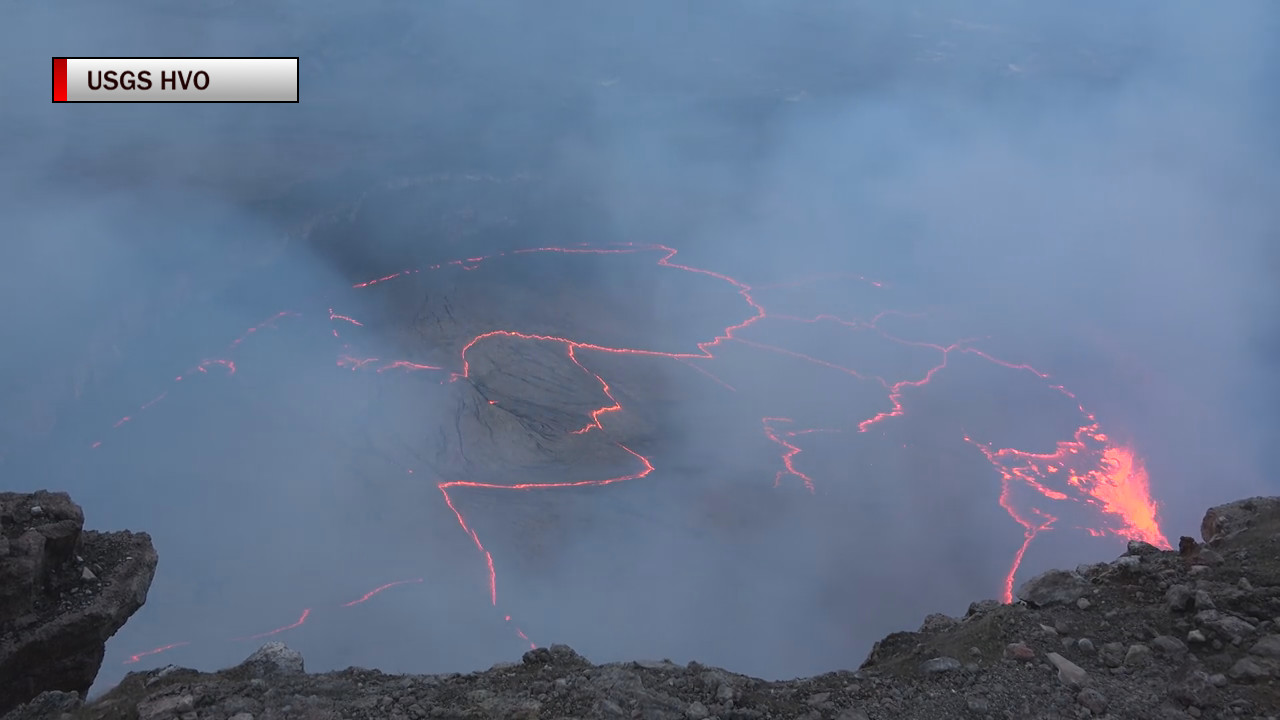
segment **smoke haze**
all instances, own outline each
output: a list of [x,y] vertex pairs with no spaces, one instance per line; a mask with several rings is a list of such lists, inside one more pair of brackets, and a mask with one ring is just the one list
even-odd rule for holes
[[[1207,505],[1278,490],[1266,467],[1277,430],[1280,188],[1280,9],[1272,2],[1079,2],[1050,9],[1014,2],[503,2],[78,3],[10,6],[1,36],[0,171],[0,372],[0,473],[6,490],[65,489],[84,506],[89,528],[150,531],[162,558],[148,603],[110,643],[99,687],[153,663],[215,668],[242,660],[263,638],[235,641],[309,618],[281,638],[302,650],[312,671],[364,664],[390,671],[461,672],[515,659],[528,643],[566,642],[596,661],[643,657],[695,660],[772,678],[859,665],[874,639],[999,592],[1025,531],[999,504],[1000,476],[978,445],[1050,452],[1082,423],[1058,383],[1145,462],[1164,534],[1193,534]],[[299,105],[53,105],[47,101],[50,56],[300,56]],[[892,409],[884,386],[854,382],[830,366],[916,381],[940,360],[934,350],[782,317],[872,317],[888,310],[878,329],[908,343],[956,343],[1050,373],[1049,381],[957,350],[931,385],[903,390],[904,412],[859,433],[859,421]],[[475,375],[451,384],[466,339],[495,329],[567,337],[599,345],[688,353],[754,314],[736,281],[772,314],[715,349],[716,361],[619,356],[502,336],[468,351]],[[1018,576],[1118,555],[1123,539],[1087,533],[1098,515],[1064,518],[1032,543]],[[580,429],[603,404],[601,381],[622,407],[590,432],[533,438],[527,424],[483,425],[484,399],[553,428]],[[606,487],[515,491],[436,487],[441,482],[573,481],[636,474],[651,457],[653,473]],[[651,250],[596,256],[509,251],[581,244],[660,244],[680,251]],[[351,285],[403,270],[508,252],[493,258],[354,290]],[[493,607],[479,538],[495,560],[499,598]],[[388,358],[441,369],[376,373]],[[129,655],[172,643],[190,643],[127,665]],[[405,580],[361,604],[341,607],[380,585]],[[356,372],[341,356],[383,359]]]

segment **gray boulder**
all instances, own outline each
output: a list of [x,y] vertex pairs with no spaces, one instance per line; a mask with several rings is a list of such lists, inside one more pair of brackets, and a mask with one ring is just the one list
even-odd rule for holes
[[1045,607],[1073,603],[1091,590],[1091,583],[1077,572],[1062,570],[1050,570],[1029,580],[1019,587],[1016,594],[1019,600],[1035,607]]
[[1214,507],[1208,510],[1202,521],[1201,532],[1203,540],[1207,543],[1216,545],[1231,539],[1264,519],[1280,516],[1280,497],[1255,497]]
[[148,534],[83,532],[83,512],[66,494],[42,491],[30,494],[0,493],[0,715],[50,690],[84,695],[92,684],[103,662],[106,641],[144,604],[158,561]]
[[303,657],[299,651],[290,648],[282,642],[268,642],[261,647],[251,655],[242,663],[242,667],[248,669],[254,677],[264,678],[274,676],[305,674]]

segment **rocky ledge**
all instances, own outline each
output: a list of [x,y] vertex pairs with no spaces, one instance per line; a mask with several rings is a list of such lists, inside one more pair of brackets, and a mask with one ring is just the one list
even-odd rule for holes
[[158,560],[148,534],[127,532],[105,533],[83,531],[84,513],[66,494],[42,491],[32,494],[0,493],[0,714],[49,690],[83,694],[88,691],[101,666],[106,642],[144,603]]
[[279,720],[470,718],[643,718],[655,720],[763,720],[767,718],[858,720],[926,718],[1275,718],[1280,716],[1280,498],[1253,498],[1209,510],[1201,529],[1203,543],[1184,536],[1174,552],[1133,541],[1117,561],[1048,572],[1022,585],[1017,603],[975,602],[963,618],[931,615],[917,632],[895,633],[876,644],[861,669],[784,682],[768,682],[697,664],[654,661],[594,665],[564,645],[532,650],[519,662],[465,675],[396,676],[355,668],[333,673],[306,674],[301,656],[278,642],[266,645],[238,667],[210,674],[172,667],[129,675],[117,688],[86,706],[69,693],[47,693],[4,719]]

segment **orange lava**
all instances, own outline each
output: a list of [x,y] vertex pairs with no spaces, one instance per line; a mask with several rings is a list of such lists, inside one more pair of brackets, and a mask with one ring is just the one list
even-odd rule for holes
[[256,640],[276,635],[299,627],[306,623],[311,614],[312,610],[309,608],[303,610],[298,620],[290,624],[268,631],[234,639],[241,640]]
[[784,467],[775,474],[774,487],[779,486],[784,477],[792,476],[801,480],[808,491],[813,494],[817,491],[813,478],[796,468],[793,460],[803,451],[800,447],[791,443],[788,439],[817,432],[839,432],[831,429],[814,429],[795,431],[791,430],[785,431],[779,430],[777,426],[784,423],[789,424],[795,422],[789,418],[771,417],[764,417],[762,421],[765,435],[772,441],[786,449],[780,458]]
[[[389,582],[369,590],[354,600],[341,604],[338,608],[348,608],[365,603],[383,592],[395,587],[413,584],[421,584],[425,582],[425,578],[412,578]],[[288,625],[269,631],[252,635],[229,638],[234,641],[256,640],[280,634],[303,626],[310,618],[313,610],[309,608],[303,610],[298,620]],[[163,653],[192,644],[185,641],[160,646],[152,649],[133,654],[123,661],[125,665],[136,663],[145,657]]]
[[[1130,446],[1116,444],[1100,430],[1096,417],[1079,408],[1087,422],[1076,430],[1071,440],[1060,441],[1052,453],[1034,453],[1011,448],[996,449],[966,437],[967,441],[979,448],[1000,474],[1002,485],[1000,504],[1024,529],[1024,543],[1016,554],[1004,582],[1002,597],[1005,602],[1012,602],[1015,577],[1026,549],[1039,532],[1049,529],[1057,518],[1035,507],[1020,509],[1011,499],[1011,489],[1019,484],[1035,491],[1050,501],[1064,501],[1072,496],[1049,485],[1061,481],[1084,494],[1082,501],[1094,505],[1101,513],[1106,524],[1089,530],[1096,535],[1108,534],[1127,539],[1137,539],[1165,549],[1172,548],[1158,522],[1156,504],[1151,496],[1148,476],[1134,450]],[[1060,391],[1073,398],[1064,388],[1056,387]]]
[[[205,359],[187,372],[172,379],[174,383],[180,382],[196,373],[207,375],[210,367],[222,367],[228,375],[235,373],[237,368],[234,362],[228,358],[219,357]],[[277,321],[292,316],[298,316],[295,312],[283,311],[275,314],[247,330],[228,345],[227,352],[232,352],[251,336],[264,329],[276,327]],[[138,413],[148,410],[157,405],[168,396],[170,392],[166,390],[147,402],[138,407]],[[126,415],[114,422],[112,429],[117,429],[134,420],[135,415]],[[90,443],[90,449],[96,449],[103,444],[104,440],[96,440]]]
[[[953,353],[968,354],[1012,371],[1030,373],[1047,383],[1049,375],[1028,365],[1006,362],[973,347],[972,339],[940,344],[903,339],[887,332],[879,325],[884,318],[917,315],[889,310],[864,321],[825,313],[807,317],[769,313],[748,284],[720,273],[674,262],[677,250],[657,244],[531,248],[444,262],[421,269],[406,269],[353,285],[355,289],[370,288],[418,273],[457,268],[474,271],[495,258],[536,254],[606,255],[655,255],[658,267],[698,275],[724,285],[740,297],[745,307],[742,319],[680,353],[637,347],[612,347],[569,338],[510,329],[493,329],[475,336],[462,347],[454,370],[409,361],[360,356],[346,343],[337,355],[336,366],[352,370],[441,371],[441,383],[467,381],[472,371],[468,355],[478,345],[494,338],[562,345],[567,359],[598,382],[601,404],[585,416],[576,434],[599,433],[608,436],[608,418],[626,410],[614,395],[608,379],[589,368],[585,357],[592,353],[671,359],[685,364],[732,392],[737,390],[702,365],[716,359],[715,349],[731,342],[763,352],[779,354],[847,377],[850,382],[872,383],[884,391],[884,404],[865,416],[851,418],[848,430],[862,432],[906,414],[910,395],[925,388],[940,373],[946,370]],[[1023,532],[1023,541],[1014,551],[1001,590],[1006,603],[1011,600],[1015,578],[1029,546],[1040,533],[1051,530],[1058,518],[1048,510],[1052,503],[1075,503],[1095,508],[1102,524],[1087,529],[1093,534],[1142,539],[1161,547],[1169,546],[1160,528],[1147,474],[1132,448],[1114,442],[1100,430],[1097,419],[1077,403],[1082,422],[1076,432],[1047,453],[1000,447],[968,437],[963,438],[986,456],[1000,478],[999,503]],[[937,354],[937,361],[918,376],[904,379],[885,378],[788,348],[743,336],[744,331],[767,318],[774,322],[819,325],[836,332],[872,333],[885,340]],[[468,489],[531,491],[612,484],[643,479],[656,471],[652,459],[617,441],[612,442],[635,463],[635,470],[617,476],[571,482],[537,482],[485,483],[460,479],[437,482],[443,500],[486,564],[489,603],[499,605],[497,562],[458,503],[457,494]],[[810,434],[840,432],[841,428],[797,428],[796,420],[768,415],[761,419],[764,439],[780,449],[773,484],[792,476],[813,494],[820,482],[802,468],[803,439]],[[339,607],[347,608],[364,603],[392,587],[424,583],[420,578],[388,582]],[[301,627],[312,613],[307,608],[295,623],[247,638],[258,639]],[[357,319],[328,308],[329,321],[348,327],[365,327]],[[293,313],[280,313],[249,330],[230,345],[232,350],[248,336]],[[234,373],[230,359],[214,358],[195,367],[200,373],[217,364]],[[856,276],[833,273],[830,278],[858,280],[879,289],[884,284]],[[177,643],[134,655],[127,662],[187,644]],[[805,281],[756,286],[755,291],[801,285]],[[1020,501],[1021,490],[1029,490],[1044,503]],[[1059,385],[1048,384],[1074,402],[1076,397]],[[518,626],[514,632],[532,647],[537,647]],[[165,397],[161,395],[144,406],[144,410]],[[134,419],[126,415],[116,426]]]
[[486,549],[479,536],[467,521],[463,513],[458,509],[449,493],[449,489],[462,488],[475,488],[497,490],[538,490],[577,487],[601,486],[643,478],[653,472],[654,468],[649,459],[621,443],[617,443],[618,447],[638,460],[643,467],[636,472],[603,479],[568,482],[499,484],[464,481],[443,482],[437,486],[441,492],[448,507],[452,511],[461,527],[469,536],[487,562],[489,592],[491,604],[497,605],[498,599],[496,570],[492,553]]
[[384,591],[397,586],[415,583],[422,583],[426,580],[423,578],[413,578],[415,579],[402,580],[390,582],[375,588],[365,593],[361,597],[341,605],[342,608],[351,607],[365,602]]
[[131,655],[123,662],[126,664],[132,664],[141,661],[143,657],[154,655],[179,647],[189,645],[189,642],[179,642],[161,646],[156,648]]

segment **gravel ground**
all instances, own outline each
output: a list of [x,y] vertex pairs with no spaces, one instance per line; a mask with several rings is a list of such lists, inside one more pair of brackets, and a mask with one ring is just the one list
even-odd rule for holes
[[686,720],[969,718],[1280,718],[1280,498],[1256,498],[1210,509],[1201,530],[1204,544],[1183,536],[1178,550],[1164,551],[1135,540],[1117,561],[1048,572],[1023,584],[1015,604],[974,603],[964,618],[930,615],[916,632],[894,633],[876,644],[861,669],[784,682],[768,682],[701,665],[651,661],[594,665],[564,645],[528,651],[519,662],[472,674],[397,676],[359,668],[324,674],[306,674],[302,656],[280,643],[267,644],[239,666],[212,674],[172,667],[129,675],[117,688],[85,707],[74,694],[48,693],[5,718],[181,720],[418,720],[422,718],[635,718]]

